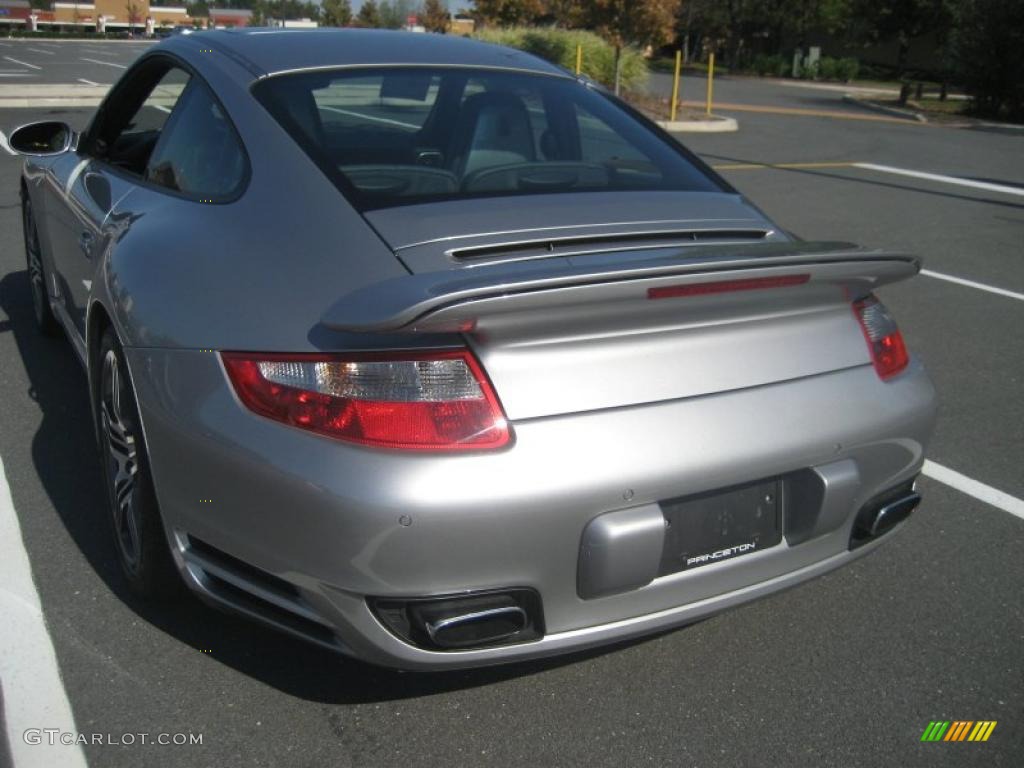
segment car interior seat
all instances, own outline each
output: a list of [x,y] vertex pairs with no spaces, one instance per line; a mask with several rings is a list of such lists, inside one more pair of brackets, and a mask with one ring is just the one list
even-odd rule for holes
[[453,134],[452,169],[459,178],[485,167],[536,161],[535,141],[528,111],[522,100],[513,93],[496,91],[476,94],[466,99],[460,110]]

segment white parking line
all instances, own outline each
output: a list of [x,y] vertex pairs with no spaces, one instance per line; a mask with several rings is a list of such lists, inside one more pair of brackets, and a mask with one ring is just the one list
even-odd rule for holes
[[36,48],[27,48],[27,50],[46,55],[55,55],[55,52],[47,50]]
[[394,125],[413,130],[419,130],[420,126],[413,124],[387,118],[383,118],[375,116],[331,106],[319,106],[320,109],[331,111],[385,124]]
[[85,768],[86,762],[81,747],[64,745],[58,740],[51,747],[44,732],[40,745],[26,744],[25,730],[52,728],[62,732],[77,733],[71,708],[61,680],[59,668],[50,635],[46,627],[39,597],[32,579],[31,570],[3,467],[0,459],[0,614],[4,619],[0,624],[0,680],[2,684],[6,739],[15,767],[26,768],[60,765],[72,768]]
[[1019,196],[1024,196],[1024,188],[1010,186],[977,181],[942,175],[869,163],[852,163],[853,167],[885,173],[889,173],[927,180],[1014,195]]
[[1015,299],[1024,301],[1024,294],[1011,291],[970,280],[928,270],[923,269],[919,273],[922,275],[966,286]]
[[77,78],[79,82],[89,85],[96,86],[98,86],[102,84],[83,78]]
[[42,70],[42,67],[32,64],[18,60],[8,56],[4,56],[5,59],[21,66],[27,67],[31,69],[38,70]]
[[957,490],[998,508],[1024,520],[1024,501],[1004,492],[955,471],[926,459],[921,473]]
[[105,65],[122,69],[126,69],[127,66],[111,62],[103,61],[98,60],[84,57],[80,60],[86,61],[97,64]]

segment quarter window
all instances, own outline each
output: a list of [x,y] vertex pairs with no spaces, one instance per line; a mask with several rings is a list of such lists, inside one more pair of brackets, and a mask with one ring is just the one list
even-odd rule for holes
[[246,166],[245,155],[238,137],[223,109],[206,86],[194,79],[189,88],[184,92],[148,161],[146,172],[147,180],[171,190],[202,199],[213,201],[222,200],[236,193],[244,181]]

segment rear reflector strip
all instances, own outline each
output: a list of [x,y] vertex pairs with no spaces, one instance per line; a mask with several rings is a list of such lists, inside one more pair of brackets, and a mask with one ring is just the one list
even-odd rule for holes
[[647,299],[654,299],[672,298],[705,295],[733,292],[786,287],[805,284],[810,280],[810,274],[798,274],[756,278],[750,278],[651,288],[647,290]]

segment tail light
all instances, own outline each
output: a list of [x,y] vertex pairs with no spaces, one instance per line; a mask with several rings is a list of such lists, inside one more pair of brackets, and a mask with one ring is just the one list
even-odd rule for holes
[[909,358],[905,344],[895,320],[883,304],[872,295],[853,303],[853,307],[867,342],[875,369],[881,379],[886,380],[896,375],[907,367]]
[[501,448],[511,440],[511,431],[495,394],[480,365],[468,350],[425,351],[342,355],[300,354],[221,353],[225,368],[239,398],[251,411],[290,425],[349,442],[381,448],[428,451],[484,450]]

